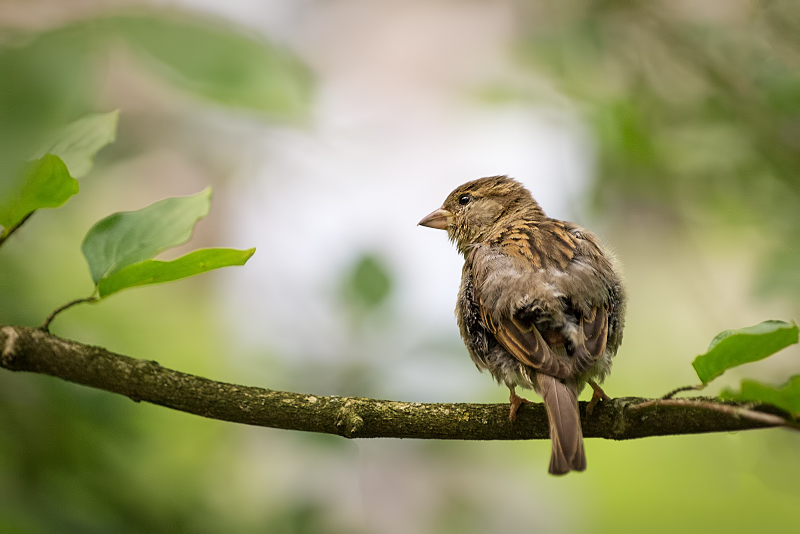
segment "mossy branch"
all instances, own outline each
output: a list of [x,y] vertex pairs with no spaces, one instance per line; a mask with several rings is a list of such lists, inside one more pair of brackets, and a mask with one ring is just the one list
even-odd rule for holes
[[[39,329],[4,325],[0,330],[0,367],[10,370],[45,374],[80,384],[127,396],[135,401],[143,401],[205,417],[242,424],[339,435],[348,438],[400,438],[480,440],[547,439],[548,435],[547,417],[542,403],[523,405],[514,424],[508,421],[508,404],[413,403],[338,396],[325,397],[219,382],[162,367],[156,362],[131,358],[96,347],[64,339]],[[784,416],[779,410],[767,407],[756,409],[711,398],[693,398],[691,402],[660,403],[658,399],[626,397],[600,402],[589,419],[585,417],[586,402],[580,402],[585,437],[621,440],[653,436],[735,431],[780,426]],[[764,417],[741,417],[741,411],[746,410]]]

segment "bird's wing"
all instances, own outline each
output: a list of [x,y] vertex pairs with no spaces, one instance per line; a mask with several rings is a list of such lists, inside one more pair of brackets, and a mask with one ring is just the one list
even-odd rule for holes
[[575,373],[580,374],[587,370],[604,354],[608,337],[608,309],[604,306],[592,309],[589,315],[584,315],[581,319],[581,328],[583,332],[583,342],[576,347],[575,356],[573,364]]
[[[559,224],[543,231],[527,232],[516,230],[510,239],[504,239],[505,246],[500,251],[484,247],[476,253],[473,260],[485,264],[477,270],[484,273],[483,284],[478,283],[478,301],[481,320],[502,346],[520,362],[546,374],[560,378],[574,377],[588,370],[604,353],[608,335],[608,308],[604,305],[593,307],[586,314],[571,309],[565,313],[574,315],[582,334],[567,340],[565,330],[547,327],[547,317],[538,317],[526,310],[512,307],[509,313],[493,313],[501,299],[497,293],[507,293],[502,300],[515,301],[525,293],[530,293],[533,285],[537,285],[534,272],[550,267],[562,270],[569,276],[587,276],[583,271],[570,272],[579,238]],[[554,352],[550,344],[572,345],[572,358],[564,359]],[[493,267],[502,269],[502,275],[492,274]],[[501,256],[516,259],[507,261],[497,260]]]
[[[532,283],[526,261],[515,260],[504,250],[486,246],[482,246],[473,250],[468,260],[474,267],[473,271],[476,276],[475,299],[481,321],[485,327],[506,350],[510,354],[522,363],[549,375],[561,378],[572,377],[571,366],[556,355],[533,322],[510,312],[513,304]],[[507,310],[507,313],[496,313],[500,309]]]
[[534,368],[543,373],[565,379],[574,376],[572,365],[564,361],[555,353],[544,339],[535,325],[531,324],[527,325],[513,318],[495,323],[486,307],[481,301],[480,306],[481,318],[484,324],[506,351],[522,363]]

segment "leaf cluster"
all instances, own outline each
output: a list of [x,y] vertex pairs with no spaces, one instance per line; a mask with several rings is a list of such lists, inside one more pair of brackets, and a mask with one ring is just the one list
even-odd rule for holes
[[[798,343],[798,324],[774,320],[769,320],[750,327],[722,332],[713,339],[707,352],[697,357],[692,364],[704,387],[727,370],[740,365],[764,359],[793,344]],[[800,416],[800,375],[794,375],[785,384],[778,386],[767,385],[748,379],[742,380],[740,393],[726,388],[720,395],[723,399],[769,404],[778,407],[795,417]]]
[[[190,196],[167,198],[137,211],[114,213],[91,226],[81,246],[95,286],[94,295],[71,302],[55,311],[44,323],[45,330],[56,314],[77,303],[101,300],[123,289],[177,280],[226,266],[244,265],[256,249],[241,250],[222,248],[211,248],[196,250],[170,262],[152,259],[163,251],[187,242],[191,237],[195,224],[208,214],[211,200],[211,188]],[[78,181],[73,175],[80,176],[89,172],[95,153],[115,139],[118,112],[86,116],[64,127],[40,150],[44,155],[30,164],[18,189],[0,201],[0,223],[3,227],[0,245],[38,209],[59,207],[80,191]]]

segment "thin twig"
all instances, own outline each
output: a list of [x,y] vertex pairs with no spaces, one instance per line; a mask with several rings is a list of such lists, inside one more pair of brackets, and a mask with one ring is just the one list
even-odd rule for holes
[[82,298],[71,301],[63,305],[52,312],[46,319],[40,328],[42,330],[49,333],[49,326],[57,314],[75,305],[86,302],[93,302],[99,300],[94,296]]
[[686,391],[697,391],[701,390],[706,386],[703,384],[698,384],[700,385],[685,386],[677,388],[671,391],[662,397],[660,398],[663,400],[667,400],[673,398],[677,394]]
[[0,236],[0,246],[17,230],[32,216],[34,212],[31,212],[24,217],[21,221],[5,230]]

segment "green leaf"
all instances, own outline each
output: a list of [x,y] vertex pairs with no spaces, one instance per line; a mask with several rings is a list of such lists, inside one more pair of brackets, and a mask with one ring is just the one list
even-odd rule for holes
[[245,264],[255,251],[255,248],[240,250],[224,248],[199,249],[172,261],[146,260],[126,267],[100,280],[98,286],[100,299],[124,289],[139,286],[173,281],[223,267]]
[[692,364],[700,379],[705,384],[720,375],[726,370],[747,363],[763,359],[798,341],[798,325],[770,319],[757,325],[741,329],[724,331],[714,338],[705,354],[698,356]]
[[158,73],[179,87],[221,104],[286,116],[298,115],[307,111],[310,100],[310,77],[304,67],[292,56],[254,35],[210,19],[187,15],[175,16],[162,13],[151,15],[122,15],[106,20],[112,33],[123,38]]
[[787,383],[777,387],[767,385],[751,380],[743,380],[741,384],[741,392],[735,392],[729,389],[724,390],[720,395],[721,398],[749,402],[759,402],[773,405],[786,411],[796,416],[800,413],[800,375],[795,375],[789,379]]
[[196,222],[208,214],[212,190],[208,188],[193,196],[167,198],[137,211],[116,213],[99,221],[89,230],[82,244],[82,251],[88,263],[94,283],[98,284],[100,280],[124,268],[151,258],[165,250],[189,241]]
[[119,114],[118,110],[102,114],[91,114],[71,123],[59,131],[46,143],[35,157],[40,157],[47,153],[57,155],[63,160],[72,176],[77,178],[85,175],[92,169],[94,155],[105,146],[115,141]]
[[29,163],[20,189],[0,204],[0,224],[7,230],[20,222],[28,215],[37,209],[58,207],[64,204],[68,199],[79,191],[78,181],[70,176],[66,166],[59,157],[49,154],[39,159]]

